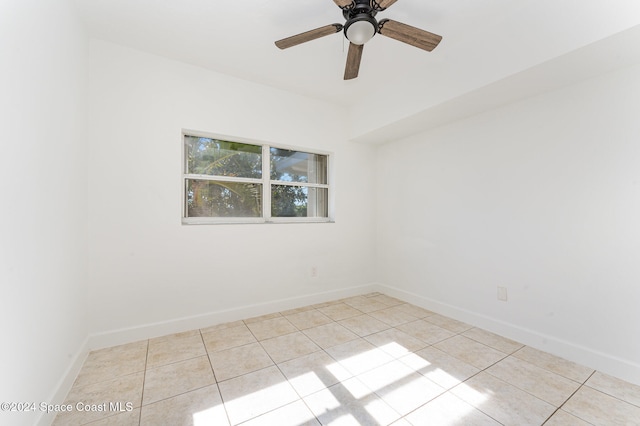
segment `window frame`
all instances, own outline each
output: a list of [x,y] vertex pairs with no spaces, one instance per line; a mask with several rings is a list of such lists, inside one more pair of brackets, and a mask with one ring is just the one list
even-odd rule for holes
[[[254,140],[250,139],[191,130],[183,129],[181,133],[181,206],[181,221],[183,225],[232,224],[256,224],[265,223],[269,224],[288,223],[334,223],[333,214],[334,196],[333,171],[333,153],[326,151]],[[262,184],[262,217],[187,217],[187,203],[188,179]],[[225,176],[195,174],[187,173],[188,164],[186,136],[215,139],[224,141],[255,145],[262,147],[262,178],[231,177]],[[327,160],[327,184],[321,184],[272,180],[270,166],[271,148],[289,150],[326,156]],[[322,188],[327,190],[327,217],[271,217],[271,192],[272,185],[291,186],[313,188]]]

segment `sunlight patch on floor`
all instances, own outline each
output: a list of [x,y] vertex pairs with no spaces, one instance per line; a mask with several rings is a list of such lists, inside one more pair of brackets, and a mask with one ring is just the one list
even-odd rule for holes
[[455,388],[460,390],[460,393],[463,393],[465,397],[465,401],[473,406],[478,407],[489,399],[491,391],[488,390],[487,393],[479,392],[479,391],[464,383],[461,383]]
[[204,410],[199,411],[193,414],[193,426],[207,426],[215,424],[219,424],[220,420],[223,419],[226,421],[226,415],[222,404],[218,404],[214,406]]
[[380,346],[380,349],[389,354],[397,358],[404,355],[410,354],[411,352],[410,350],[401,345],[396,342],[390,342],[390,343]]

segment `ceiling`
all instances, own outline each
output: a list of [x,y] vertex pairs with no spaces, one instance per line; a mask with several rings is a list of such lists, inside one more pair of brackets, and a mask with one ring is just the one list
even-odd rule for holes
[[[340,9],[330,0],[76,0],[85,19],[90,36],[141,50],[237,77],[341,105],[348,109],[353,119],[352,136],[362,135],[460,97],[621,32],[640,24],[640,1],[634,0],[400,0],[376,17],[394,19],[443,36],[443,40],[433,52],[426,52],[389,38],[378,35],[365,45],[359,78],[349,81],[342,80],[348,47],[342,32],[284,50],[277,49],[273,41],[332,23],[345,23]],[[592,49],[594,57],[598,60],[598,49]],[[356,120],[363,115],[367,120]]]

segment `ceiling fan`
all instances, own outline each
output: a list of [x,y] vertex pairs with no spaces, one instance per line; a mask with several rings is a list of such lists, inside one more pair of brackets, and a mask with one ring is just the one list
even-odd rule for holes
[[283,39],[275,42],[276,46],[281,49],[285,49],[294,46],[344,30],[345,35],[350,43],[345,70],[344,79],[348,80],[356,78],[358,74],[364,45],[377,33],[431,52],[441,41],[441,36],[389,19],[384,19],[378,22],[375,17],[378,12],[383,11],[394,4],[397,0],[333,0],[336,5],[342,9],[346,21],[344,25],[338,23],[325,26]]

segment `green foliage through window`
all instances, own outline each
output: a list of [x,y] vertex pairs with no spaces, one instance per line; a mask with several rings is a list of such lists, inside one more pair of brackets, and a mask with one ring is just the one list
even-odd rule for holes
[[[328,156],[324,155],[274,147],[264,147],[260,145],[222,140],[212,138],[184,135],[185,161],[185,210],[184,214],[186,218],[261,218],[267,216],[275,218],[328,218]],[[263,177],[263,167],[268,166],[269,174]]]

